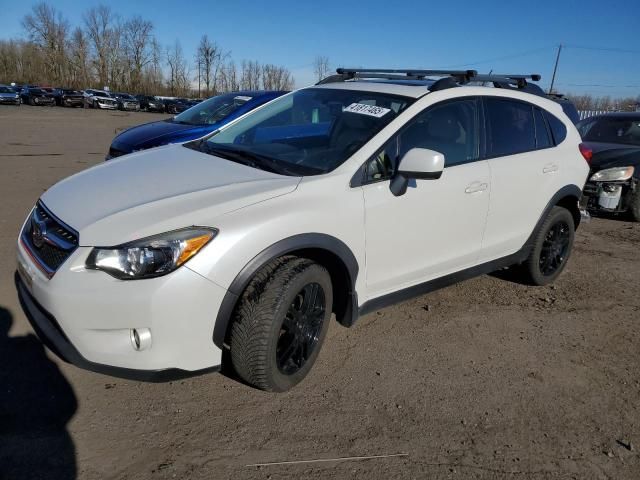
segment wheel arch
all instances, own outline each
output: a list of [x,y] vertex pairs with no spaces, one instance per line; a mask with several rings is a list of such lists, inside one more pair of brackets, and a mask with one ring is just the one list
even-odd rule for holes
[[310,259],[324,266],[329,272],[334,289],[334,299],[332,308],[336,315],[337,322],[350,328],[358,317],[358,303],[355,287],[359,266],[355,256],[349,247],[339,239],[330,235],[319,233],[308,233],[297,235],[281,240],[265,249],[255,256],[238,274],[229,287],[218,311],[213,333],[213,342],[217,347],[222,349],[227,338],[233,312],[241,295],[255,274],[264,266],[273,260],[284,255],[294,255]]
[[560,206],[570,211],[574,219],[575,228],[577,229],[581,219],[581,216],[578,203],[582,194],[581,188],[576,185],[571,184],[563,187],[557,192],[553,196],[548,203],[542,213],[531,234],[524,245],[523,251],[528,252],[532,246],[536,235],[544,221],[553,207]]

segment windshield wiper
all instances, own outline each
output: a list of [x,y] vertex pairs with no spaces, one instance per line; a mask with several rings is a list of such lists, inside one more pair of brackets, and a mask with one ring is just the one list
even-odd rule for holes
[[264,170],[279,174],[292,174],[283,168],[275,161],[268,157],[248,151],[242,150],[231,149],[223,147],[212,146],[209,142],[205,141],[198,145],[200,151],[211,154],[255,168]]

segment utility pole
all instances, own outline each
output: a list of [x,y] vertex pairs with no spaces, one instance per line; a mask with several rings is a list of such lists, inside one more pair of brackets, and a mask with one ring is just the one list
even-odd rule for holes
[[554,68],[553,73],[551,84],[548,93],[550,94],[552,93],[557,71],[559,60],[562,48],[562,47],[561,43],[558,47],[558,50]]

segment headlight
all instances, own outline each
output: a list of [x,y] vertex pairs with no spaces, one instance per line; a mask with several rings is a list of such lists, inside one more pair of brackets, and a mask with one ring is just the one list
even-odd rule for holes
[[591,176],[590,181],[621,181],[628,180],[634,173],[634,167],[629,166],[627,167],[617,167],[605,169],[598,172]]
[[87,269],[101,270],[121,280],[150,278],[165,275],[177,269],[195,255],[216,236],[218,230],[201,227],[194,227],[157,235],[114,247],[103,248],[99,247],[93,249],[86,262]]

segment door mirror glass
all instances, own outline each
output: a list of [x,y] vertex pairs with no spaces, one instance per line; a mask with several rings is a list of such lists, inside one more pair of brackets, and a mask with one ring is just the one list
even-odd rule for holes
[[429,179],[434,180],[440,178],[443,172],[445,163],[445,158],[444,154],[433,150],[420,148],[412,148],[401,158],[397,173],[393,178],[390,185],[390,189],[393,195],[398,196],[403,195],[406,191],[409,184],[409,179],[418,179],[422,180]]

